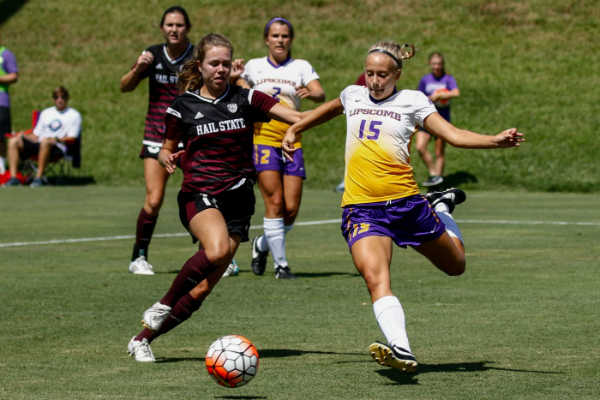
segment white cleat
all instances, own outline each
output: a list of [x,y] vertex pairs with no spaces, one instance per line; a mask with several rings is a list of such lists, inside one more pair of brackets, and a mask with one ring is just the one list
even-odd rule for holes
[[151,264],[147,262],[145,256],[140,256],[132,261],[129,266],[129,272],[140,275],[155,275],[153,268]]
[[142,339],[141,341],[135,340],[135,336],[128,342],[128,354],[134,358],[138,362],[155,362],[156,360],[148,342],[146,338]]
[[169,314],[172,308],[166,305],[156,302],[149,308],[145,311],[143,315],[142,324],[147,328],[153,331],[158,331],[162,324]]
[[239,267],[236,262],[234,258],[231,262],[225,271],[222,276],[225,277],[233,276],[237,276],[239,273]]

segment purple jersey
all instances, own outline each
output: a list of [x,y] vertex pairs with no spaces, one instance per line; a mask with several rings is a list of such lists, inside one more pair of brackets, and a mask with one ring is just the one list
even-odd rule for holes
[[144,141],[161,144],[163,142],[165,130],[165,125],[164,121],[166,109],[173,101],[178,94],[177,82],[178,74],[186,60],[193,55],[193,45],[190,44],[183,54],[176,59],[171,59],[167,52],[167,48],[165,44],[159,44],[151,46],[145,50],[153,54],[154,58],[153,62],[144,72],[141,76],[142,79],[147,77],[149,81],[149,104],[145,122]]
[[177,97],[166,113],[167,139],[185,142],[185,151],[180,164],[184,174],[182,185],[182,192],[204,193],[215,196],[235,186],[244,178],[254,180],[256,174],[252,159],[254,126],[254,122],[265,122],[269,120],[267,113],[278,101],[260,91],[244,89],[235,85],[229,87],[222,96],[216,99],[207,99],[197,93],[187,92]]
[[[428,97],[432,95],[436,90],[445,89],[449,91],[458,88],[454,77],[448,73],[439,78],[436,77],[431,73],[422,77],[419,83],[418,89]],[[436,108],[440,115],[448,121],[450,121],[450,101],[445,104],[435,104]]]
[[[0,75],[3,75],[13,73],[17,73],[18,69],[15,57],[13,53],[4,47],[0,46]],[[8,90],[8,84],[0,84],[0,107],[10,107],[10,100]]]

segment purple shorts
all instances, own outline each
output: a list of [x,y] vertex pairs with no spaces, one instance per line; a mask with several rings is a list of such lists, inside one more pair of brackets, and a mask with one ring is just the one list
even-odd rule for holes
[[303,152],[301,148],[296,150],[293,154],[294,161],[292,162],[288,160],[283,156],[281,148],[265,145],[255,144],[253,154],[254,164],[258,173],[269,170],[278,171],[285,175],[299,176],[303,179],[306,179],[304,164]]
[[418,246],[425,242],[436,239],[445,232],[445,226],[432,209],[428,201],[421,195],[414,195],[409,197],[388,201],[389,202],[346,206],[343,211],[341,230],[350,249],[356,241],[368,236],[389,236],[399,247]]

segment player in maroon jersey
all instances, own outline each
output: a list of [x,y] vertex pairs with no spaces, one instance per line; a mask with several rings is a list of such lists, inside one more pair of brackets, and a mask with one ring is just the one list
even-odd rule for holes
[[165,39],[165,43],[150,46],[140,54],[132,68],[121,78],[120,87],[122,92],[133,91],[143,79],[148,78],[149,86],[149,104],[145,122],[145,128],[142,149],[139,156],[143,159],[146,191],[144,204],[138,215],[135,241],[129,271],[135,274],[148,275],[154,274],[152,265],[148,263],[148,249],[164,196],[166,184],[169,174],[162,168],[157,159],[164,138],[165,128],[164,119],[166,110],[178,93],[177,84],[178,74],[185,61],[193,55],[193,47],[187,36],[191,26],[188,15],[183,7],[173,6],[164,11],[159,25]]
[[[153,362],[155,359],[149,344],[155,338],[167,332],[187,319],[197,310],[222,276],[241,241],[248,241],[248,231],[255,204],[253,186],[256,176],[252,155],[254,123],[274,118],[290,123],[300,120],[301,113],[278,103],[272,97],[257,90],[245,89],[229,83],[232,66],[233,47],[227,38],[217,34],[209,34],[202,39],[195,49],[194,57],[186,63],[179,79],[179,85],[185,92],[176,98],[167,110],[166,121],[166,137],[158,158],[167,173],[174,173],[178,161],[184,176],[178,199],[181,221],[195,241],[199,241],[199,250],[186,261],[166,294],[156,303],[144,312],[143,321],[145,328],[128,343],[128,351],[138,362]],[[181,140],[186,147],[178,152],[177,145]]]

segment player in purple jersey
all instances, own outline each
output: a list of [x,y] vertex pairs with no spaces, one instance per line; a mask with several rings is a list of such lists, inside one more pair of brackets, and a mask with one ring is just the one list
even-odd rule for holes
[[136,236],[129,271],[135,274],[148,275],[154,274],[153,267],[148,261],[148,249],[163,201],[166,185],[169,175],[158,163],[157,158],[164,138],[165,128],[164,119],[166,110],[178,93],[177,84],[178,74],[185,61],[192,56],[193,47],[187,36],[192,26],[185,8],[174,6],[164,10],[159,27],[165,39],[165,43],[151,46],[142,52],[131,69],[121,78],[120,88],[123,93],[134,90],[143,79],[148,78],[149,84],[149,104],[145,122],[144,137],[140,156],[143,160],[146,192],[143,208],[139,212],[136,227]]
[[4,158],[6,154],[5,134],[12,132],[11,116],[10,111],[10,105],[9,86],[17,82],[18,78],[18,68],[15,56],[10,50],[0,44],[0,175],[5,173],[5,162]]
[[[256,175],[252,157],[254,123],[275,118],[292,124],[300,119],[301,113],[277,103],[275,99],[261,92],[229,84],[232,67],[233,47],[227,38],[217,34],[208,34],[197,45],[193,59],[187,62],[179,78],[179,84],[184,91],[167,110],[166,122],[167,128],[166,139],[159,154],[159,160],[167,173],[174,173],[177,161],[185,174],[178,198],[181,221],[195,241],[199,241],[199,250],[185,262],[166,295],[144,312],[143,321],[145,328],[128,343],[128,351],[138,362],[151,362],[155,360],[149,344],[152,340],[169,331],[187,319],[197,310],[219,280],[229,264],[240,242],[248,240],[248,233],[255,203],[253,185]],[[177,150],[177,145],[182,140],[185,144],[184,150]]]
[[[431,73],[424,76],[419,83],[418,89],[426,95],[434,103],[439,114],[449,122],[451,121],[450,114],[450,100],[460,95],[459,89],[453,76],[446,73],[443,55],[438,52],[433,52],[428,58],[431,69]],[[443,175],[445,164],[445,142],[440,137],[435,138],[435,159],[427,149],[431,136],[427,131],[421,128],[415,133],[415,146],[426,166],[429,173],[429,178],[421,184],[426,187],[430,187],[440,185],[443,181]]]
[[369,347],[369,352],[378,363],[405,371],[414,371],[418,364],[411,351],[405,327],[405,316],[402,306],[391,290],[390,267],[394,242],[401,247],[410,246],[426,257],[439,269],[449,275],[461,275],[465,269],[465,252],[460,231],[451,215],[455,205],[465,200],[465,194],[458,189],[429,193],[426,198],[420,194],[409,163],[409,145],[417,123],[454,146],[465,148],[501,148],[518,146],[524,140],[523,135],[514,128],[505,130],[496,135],[483,135],[455,127],[440,116],[430,100],[418,90],[396,90],[396,84],[402,73],[402,61],[414,56],[414,46],[402,46],[389,42],[378,42],[368,50],[365,66],[367,88],[353,85],[345,89],[339,97],[318,107],[289,128],[282,144],[285,154],[295,152],[294,143],[300,133],[344,113],[347,121],[345,190],[342,204],[344,208],[341,229],[349,247],[354,264],[366,283],[373,305],[374,314],[387,343],[374,342]]

